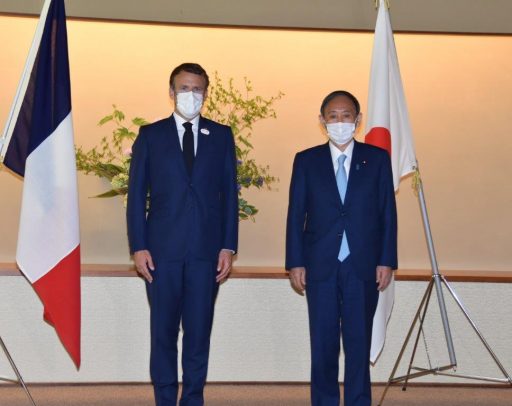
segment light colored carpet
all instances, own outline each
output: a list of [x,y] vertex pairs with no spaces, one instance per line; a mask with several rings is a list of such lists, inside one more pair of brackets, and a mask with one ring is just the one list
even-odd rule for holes
[[[136,385],[88,385],[66,386],[28,386],[38,406],[154,406],[151,385]],[[504,388],[450,387],[409,387],[405,393],[398,387],[392,387],[388,393],[383,406],[422,406],[426,405],[447,406],[512,406],[512,389]],[[225,406],[229,405],[246,406],[309,406],[309,385],[295,385],[277,384],[273,385],[211,384],[206,387],[205,402],[207,406]],[[31,406],[25,394],[19,387],[0,385],[0,406]],[[375,406],[383,390],[382,386],[373,387],[374,403]]]

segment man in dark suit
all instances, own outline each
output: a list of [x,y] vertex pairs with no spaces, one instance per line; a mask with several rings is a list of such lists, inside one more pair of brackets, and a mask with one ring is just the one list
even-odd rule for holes
[[204,405],[203,392],[207,374],[210,339],[215,300],[219,285],[229,274],[238,239],[238,202],[234,138],[230,128],[200,116],[200,111],[207,94],[209,79],[203,68],[199,64],[185,63],[174,69],[170,77],[170,96],[174,99],[175,110],[170,117],[142,127],[134,144],[130,169],[127,214],[129,244],[137,270],[145,279],[151,310],[151,345],[150,368],[157,406],[176,405],[178,392],[177,343],[180,323],[183,331],[182,352],[183,386],[180,401],[181,406]]
[[345,91],[335,91],[327,96],[322,103],[320,119],[330,138],[329,142],[298,153],[295,158],[291,183],[287,224],[286,267],[289,271],[292,287],[301,294],[306,290],[309,318],[312,357],[311,380],[311,398],[313,406],[337,406],[341,403],[338,379],[341,334],[345,356],[344,399],[345,406],[371,406],[371,395],[369,361],[373,318],[378,300],[378,291],[386,288],[397,265],[397,231],[396,208],[390,159],[387,152],[376,147],[357,142],[352,138],[361,121],[360,104],[353,95]]

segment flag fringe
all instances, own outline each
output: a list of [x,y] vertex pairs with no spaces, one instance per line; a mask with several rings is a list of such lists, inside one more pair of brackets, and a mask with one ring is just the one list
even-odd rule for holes
[[412,179],[412,183],[411,185],[413,189],[416,196],[420,195],[419,194],[419,189],[421,185],[422,181],[420,173],[418,168],[417,165],[414,169],[414,171]]

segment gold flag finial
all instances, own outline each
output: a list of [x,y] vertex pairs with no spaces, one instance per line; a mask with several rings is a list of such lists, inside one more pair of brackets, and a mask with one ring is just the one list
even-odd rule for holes
[[[374,2],[376,10],[377,9],[378,9],[380,2],[380,0],[375,0]],[[384,0],[385,4],[388,9],[390,9],[390,0]]]

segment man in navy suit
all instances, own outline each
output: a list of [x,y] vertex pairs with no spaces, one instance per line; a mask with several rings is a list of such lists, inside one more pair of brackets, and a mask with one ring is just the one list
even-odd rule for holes
[[373,318],[378,300],[378,291],[386,288],[392,278],[392,270],[397,269],[397,231],[396,208],[391,165],[387,152],[376,147],[354,141],[353,136],[362,118],[359,101],[347,91],[334,91],[322,101],[320,119],[328,134],[329,142],[298,153],[295,158],[291,183],[287,224],[286,265],[293,288],[301,294],[306,291],[308,307],[312,358],[311,377],[311,398],[313,406],[336,406],[340,405],[339,372],[340,334],[342,338],[345,357],[344,390],[344,405],[349,406],[371,406],[371,395],[369,361]]
[[174,100],[175,110],[170,117],[142,127],[133,147],[129,181],[127,220],[129,243],[137,271],[145,278],[150,305],[151,341],[150,369],[157,406],[176,405],[178,393],[177,343],[180,324],[183,331],[182,350],[183,386],[180,401],[181,406],[204,405],[203,391],[206,380],[214,305],[219,283],[226,279],[231,269],[233,254],[237,251],[238,229],[238,201],[234,137],[229,127],[201,117],[200,110],[206,97],[209,82],[208,75],[199,64],[185,63],[175,68],[170,77],[170,96]]

